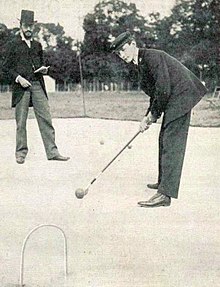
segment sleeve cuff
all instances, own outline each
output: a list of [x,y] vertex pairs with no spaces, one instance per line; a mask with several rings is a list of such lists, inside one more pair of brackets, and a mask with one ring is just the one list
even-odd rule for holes
[[19,83],[19,81],[18,81],[21,76],[19,75],[18,75],[15,80],[16,83]]

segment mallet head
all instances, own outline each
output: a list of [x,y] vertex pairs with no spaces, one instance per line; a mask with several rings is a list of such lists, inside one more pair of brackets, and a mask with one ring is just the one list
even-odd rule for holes
[[88,189],[85,190],[81,188],[77,188],[79,189],[76,189],[75,194],[78,199],[82,199],[88,192]]
[[78,199],[82,199],[84,197],[85,193],[84,189],[80,188],[77,188],[79,189],[76,189],[75,194]]

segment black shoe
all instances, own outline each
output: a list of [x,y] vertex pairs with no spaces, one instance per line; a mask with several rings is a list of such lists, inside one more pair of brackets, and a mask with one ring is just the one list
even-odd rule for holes
[[56,155],[58,156],[54,156],[54,157],[47,160],[51,160],[62,161],[67,161],[71,158],[69,157],[65,157],[60,155]]
[[161,195],[162,194],[158,192],[152,196],[148,201],[152,201]]
[[171,198],[169,196],[159,193],[158,192],[159,196],[154,195],[156,196],[152,199],[152,197],[150,200],[146,201],[142,201],[138,202],[138,206],[139,205],[142,207],[148,207],[146,208],[152,207],[169,206],[170,206],[171,202]]
[[154,184],[147,184],[147,187],[151,189],[158,189],[159,185],[160,184],[156,183]]
[[20,156],[21,157],[17,157],[16,160],[16,162],[19,164],[24,164],[25,162],[25,158]]

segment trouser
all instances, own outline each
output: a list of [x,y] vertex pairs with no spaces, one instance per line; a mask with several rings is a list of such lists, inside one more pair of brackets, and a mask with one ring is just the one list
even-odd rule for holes
[[55,156],[59,155],[57,147],[55,143],[55,131],[53,127],[52,122],[48,101],[42,88],[39,81],[33,81],[31,87],[27,89],[21,99],[17,104],[15,108],[15,115],[17,128],[16,131],[16,157],[26,157],[28,152],[27,137],[26,125],[28,114],[30,99],[32,100],[33,107],[34,111],[42,138],[47,157],[49,160]]
[[169,196],[174,198],[178,198],[178,194],[181,176],[186,147],[191,111],[183,116],[165,125],[165,120],[166,114],[164,116],[159,137],[159,165],[158,184],[159,182],[158,192]]

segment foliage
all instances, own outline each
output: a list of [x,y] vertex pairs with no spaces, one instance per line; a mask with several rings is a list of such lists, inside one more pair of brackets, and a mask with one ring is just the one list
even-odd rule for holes
[[6,25],[0,23],[0,83],[2,83],[6,84],[7,82],[7,80],[1,68],[4,60],[6,48],[6,44],[9,39],[9,31]]
[[[109,45],[119,34],[125,31],[130,31],[135,37],[139,47],[155,48],[164,50],[178,59],[182,62],[203,80],[209,88],[213,88],[216,84],[220,85],[220,50],[219,46],[220,38],[220,9],[219,0],[177,0],[169,16],[162,18],[159,13],[150,13],[146,19],[142,16],[134,3],[128,3],[121,0],[101,0],[94,8],[93,12],[86,15],[83,24],[85,34],[83,43],[77,43],[71,38],[66,36],[64,29],[60,24],[48,23],[37,23],[35,31],[35,35],[42,44],[45,50],[45,62],[51,66],[51,74],[57,81],[62,82],[70,81],[77,83],[80,81],[79,69],[79,61],[78,54],[79,50],[82,59],[83,77],[90,81],[99,80],[104,82],[109,81],[119,82],[125,80],[132,82],[134,87],[137,80],[137,72],[133,65],[126,65],[116,56],[109,53]],[[0,56],[0,62],[3,59],[4,43],[19,32],[19,28],[8,29],[5,26],[3,30],[0,23],[0,43],[1,47]]]
[[157,46],[179,59],[202,79],[206,82],[209,87],[215,85],[218,80],[212,78],[218,78],[219,76],[217,58],[218,41],[217,32],[217,17],[213,16],[216,14],[216,10],[212,10],[210,1],[206,0],[178,0],[175,6],[173,7],[171,15],[157,22],[155,26],[155,30]]
[[35,38],[39,40],[45,49],[49,49],[52,47],[56,47],[57,43],[57,39],[62,39],[65,33],[64,28],[58,23],[57,25],[53,23],[37,23],[35,27]]
[[65,47],[58,47],[60,48],[53,49],[49,49],[45,51],[44,56],[45,60],[45,64],[51,66],[50,71],[50,76],[51,76],[59,82],[79,82],[79,69],[76,51],[74,51]]
[[41,42],[44,48],[45,52],[44,51],[45,64],[51,66],[50,71],[50,75],[58,82],[79,82],[79,67],[76,50],[73,50],[73,38],[65,36],[65,32],[63,27],[59,23],[56,25],[53,23],[37,23],[35,30],[35,35],[37,39]]
[[[218,57],[219,33],[220,28],[219,20],[220,16],[219,9],[218,0],[177,0],[170,16],[162,18],[159,13],[151,13],[147,19],[141,16],[135,4],[128,4],[119,0],[108,0],[101,2],[94,7],[94,13],[90,13],[85,17],[84,24],[85,36],[82,48],[86,56],[85,61],[85,71],[89,70],[89,73],[85,72],[85,77],[102,79],[106,75],[113,80],[124,78],[128,80],[131,73],[135,74],[134,69],[128,69],[127,66],[122,65],[119,60],[115,61],[114,56],[109,57],[108,52],[109,44],[116,36],[125,31],[130,31],[135,37],[139,47],[148,47],[161,49],[174,56],[182,62],[207,83],[208,87],[216,86],[219,76],[219,66],[220,52]],[[122,73],[121,69],[125,70]]]
[[[137,9],[135,4],[128,4],[119,0],[111,0],[109,1],[103,1],[94,6],[94,13],[87,14],[84,20],[83,27],[85,31],[85,35],[82,47],[82,51],[84,63],[84,76],[89,79],[96,79],[104,81],[113,81],[117,82],[123,79],[130,80],[131,71],[135,76],[136,74],[133,68],[128,67],[120,60],[113,55],[109,54],[109,50],[110,42],[121,33],[125,31],[129,31],[134,34],[139,44],[145,46],[148,32],[146,28],[146,20],[139,14],[139,10]],[[135,82],[136,78],[132,77],[132,81]]]
[[146,33],[146,21],[143,16],[139,15],[139,10],[137,9],[135,4],[128,4],[122,1],[118,0],[112,0],[108,1],[103,1],[98,4],[94,8],[94,13],[88,13],[84,20],[83,27],[85,32],[84,43],[84,50],[90,53],[91,50],[97,52],[104,51],[108,51],[109,47],[109,43],[112,38],[114,38],[124,31],[131,31],[135,36],[138,42],[138,43],[143,42],[144,37]]

